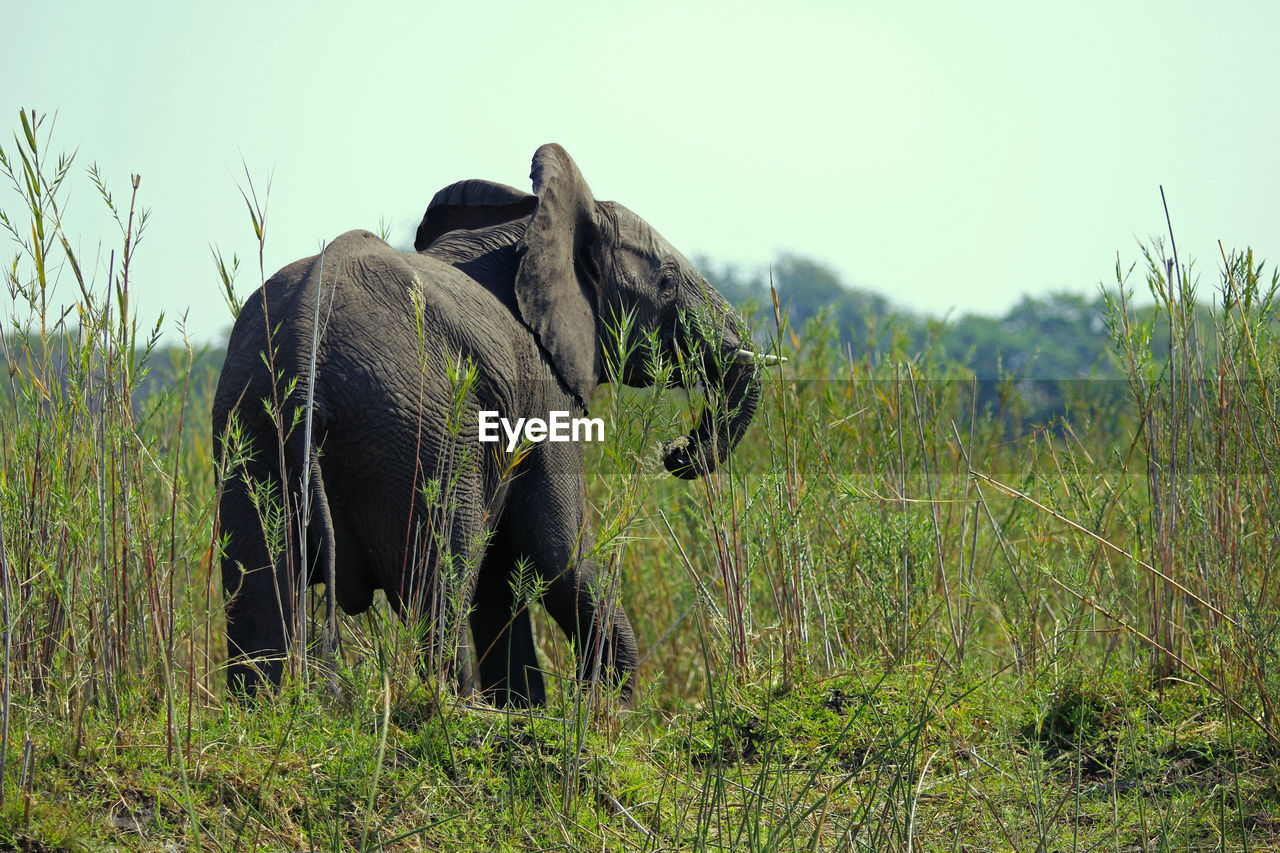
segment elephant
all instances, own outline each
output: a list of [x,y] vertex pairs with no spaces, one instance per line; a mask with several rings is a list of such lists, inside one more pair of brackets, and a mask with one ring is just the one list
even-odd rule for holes
[[764,363],[737,314],[684,257],[641,218],[618,203],[596,200],[568,152],[555,143],[537,148],[531,168],[532,194],[486,180],[461,180],[434,195],[416,233],[414,252],[398,251],[368,231],[348,231],[324,246],[320,253],[287,265],[244,301],[233,327],[213,403],[214,451],[221,471],[219,509],[230,696],[248,697],[281,683],[285,653],[294,641],[298,589],[324,583],[332,612],[361,613],[380,588],[399,617],[421,617],[421,659],[437,655],[449,680],[501,706],[544,705],[547,690],[536,654],[529,611],[514,580],[532,574],[542,605],[574,644],[581,678],[600,678],[630,702],[639,658],[633,629],[616,596],[605,595],[588,528],[583,442],[480,442],[479,418],[497,413],[510,421],[584,413],[600,383],[707,385],[708,399],[690,432],[663,445],[665,469],[688,480],[716,470],[748,428],[757,406]]

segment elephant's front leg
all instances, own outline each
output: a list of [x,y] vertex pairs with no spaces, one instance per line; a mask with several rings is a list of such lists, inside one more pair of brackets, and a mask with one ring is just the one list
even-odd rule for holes
[[603,578],[594,559],[585,556],[573,566],[550,579],[542,602],[563,631],[573,639],[579,655],[579,678],[585,682],[603,679],[620,688],[620,699],[629,705],[633,694],[636,669],[638,665],[638,651],[633,629],[618,597],[616,586]]

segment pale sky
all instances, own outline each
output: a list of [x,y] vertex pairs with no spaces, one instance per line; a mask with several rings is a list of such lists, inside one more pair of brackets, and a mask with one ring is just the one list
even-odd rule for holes
[[[1217,281],[1218,241],[1280,261],[1280,2],[891,3],[505,2],[278,3],[229,0],[208,4],[4,0],[0,7],[0,144],[12,155],[19,107],[56,112],[54,149],[78,149],[78,166],[97,161],[119,202],[128,198],[130,172],[142,174],[140,198],[153,217],[135,259],[132,284],[143,326],[164,310],[170,331],[183,311],[196,341],[220,339],[230,323],[210,257],[210,243],[242,257],[241,298],[257,286],[256,248],[236,183],[246,163],[261,193],[270,177],[266,274],[350,229],[390,223],[394,242],[407,244],[432,194],[452,181],[479,176],[527,189],[530,155],[544,141],[563,143],[598,196],[630,206],[685,252],[751,268],[787,250],[831,264],[846,280],[920,312],[1002,312],[1023,294],[1065,290],[1089,294],[1138,257],[1137,240],[1165,233],[1158,185],[1168,195],[1180,256],[1196,259],[1205,286]],[[90,184],[78,169],[67,224],[85,259],[116,244]],[[18,200],[3,186],[0,206],[14,216]],[[75,299],[68,276],[60,300]]]

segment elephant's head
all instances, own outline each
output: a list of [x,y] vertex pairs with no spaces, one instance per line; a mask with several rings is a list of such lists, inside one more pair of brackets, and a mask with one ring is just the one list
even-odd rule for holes
[[735,312],[718,292],[707,285],[690,262],[642,219],[618,203],[596,201],[573,160],[558,144],[547,144],[534,153],[532,171],[534,195],[488,181],[464,181],[441,190],[432,201],[419,228],[414,248],[423,251],[448,232],[528,220],[519,244],[514,290],[522,320],[531,328],[565,387],[585,405],[599,381],[615,380],[639,387],[653,383],[659,355],[675,368],[668,381],[681,386],[705,381],[718,404],[705,409],[692,433],[669,442],[664,449],[666,470],[688,479],[714,470],[744,433],[754,413],[759,393],[758,360]]

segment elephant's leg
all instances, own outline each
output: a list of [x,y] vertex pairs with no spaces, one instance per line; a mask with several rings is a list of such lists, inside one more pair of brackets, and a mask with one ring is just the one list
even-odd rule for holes
[[[442,550],[438,544],[439,534],[425,532],[425,525],[418,524],[419,534],[424,541],[412,547],[404,561],[407,567],[399,584],[385,591],[393,610],[409,625],[416,644],[418,676],[425,682],[453,682],[459,695],[466,696],[475,690],[470,632],[466,630],[466,618],[472,595],[472,585],[467,578],[468,558],[452,550]],[[392,538],[396,541],[404,541],[404,531],[397,531]]]
[[488,700],[500,706],[541,705],[545,703],[545,688],[535,649],[528,601],[517,598],[512,587],[515,570],[514,560],[501,540],[491,545],[485,557],[474,595],[470,621],[478,663],[480,688]]
[[228,475],[223,484],[220,501],[220,526],[225,538],[222,571],[227,621],[228,665],[228,688],[235,695],[252,696],[263,683],[277,687],[282,680],[284,659],[293,635],[293,607],[294,593],[288,572],[282,564],[278,568],[268,548],[268,538],[276,539],[279,547],[284,548],[280,517],[283,496],[279,480],[272,472],[248,467]]
[[[446,476],[438,476],[429,454],[421,467],[445,485],[415,486],[412,510],[406,513],[379,511],[368,528],[383,531],[370,540],[395,543],[395,548],[382,550],[380,576],[395,580],[383,586],[396,613],[413,624],[419,646],[419,672],[425,681],[440,678],[453,681],[462,696],[471,692],[474,684],[473,659],[468,619],[485,544],[486,514],[479,472],[468,469],[448,470]],[[429,503],[423,493],[436,495]]]
[[580,446],[546,443],[531,451],[528,466],[514,488],[503,523],[509,527],[512,547],[529,558],[545,588],[541,601],[561,629],[573,640],[580,656],[579,674],[585,681],[601,677],[621,686],[623,701],[630,701],[639,656],[633,630],[620,602],[620,589],[601,574],[594,558],[589,555],[594,543],[588,527]]
[[621,699],[630,703],[634,687],[634,675],[638,662],[638,651],[633,629],[618,599],[619,591],[597,588],[604,585],[594,558],[582,557],[576,565],[553,576],[543,597],[543,604],[562,630],[574,640],[579,656],[579,675],[585,682],[601,678],[621,686]]

